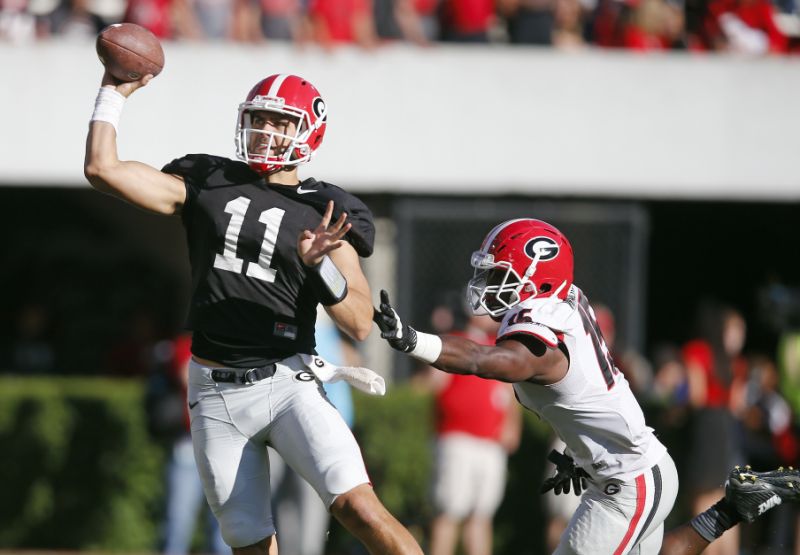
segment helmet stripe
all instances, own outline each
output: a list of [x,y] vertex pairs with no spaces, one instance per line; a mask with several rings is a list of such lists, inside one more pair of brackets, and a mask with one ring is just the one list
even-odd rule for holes
[[279,90],[283,83],[289,76],[289,74],[278,74],[275,79],[271,85],[269,90],[267,94],[268,97],[277,97]]
[[487,236],[484,241],[480,249],[484,251],[492,244],[494,240],[500,232],[510,225],[520,221],[524,221],[529,218],[521,218],[519,219],[515,219],[509,220],[496,226]]

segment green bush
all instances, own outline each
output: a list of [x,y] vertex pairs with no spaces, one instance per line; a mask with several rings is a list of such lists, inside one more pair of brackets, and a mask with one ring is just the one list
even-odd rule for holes
[[142,385],[138,383],[116,380],[51,378],[29,379],[3,378],[0,383],[0,473],[3,477],[4,489],[0,502],[0,548],[72,549],[76,550],[151,551],[157,542],[157,525],[152,516],[158,511],[162,492],[163,452],[148,439],[144,418]]
[[[164,450],[147,435],[142,383],[92,378],[4,378],[0,380],[0,472],[5,486],[0,497],[0,549],[36,549],[144,552],[156,550],[163,503]],[[405,386],[393,386],[386,398],[354,394],[356,418],[355,429],[372,481],[381,500],[424,544],[427,524],[432,516],[429,494],[433,438],[433,408],[431,395],[420,394]],[[543,519],[538,492],[547,445],[547,427],[527,412],[522,447],[509,461],[509,480],[505,498],[495,520],[495,550],[498,555],[523,555],[544,552]],[[353,539],[336,526],[329,545],[331,553],[360,552]]]

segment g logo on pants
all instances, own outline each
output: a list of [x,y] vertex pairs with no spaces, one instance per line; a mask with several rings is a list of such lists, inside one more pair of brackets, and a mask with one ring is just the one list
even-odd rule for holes
[[614,483],[610,483],[605,486],[604,491],[607,495],[614,495],[620,492],[621,488],[619,484]]

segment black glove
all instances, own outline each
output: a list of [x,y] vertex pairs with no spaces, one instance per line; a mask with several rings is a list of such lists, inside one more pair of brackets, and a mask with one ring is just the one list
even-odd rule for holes
[[564,453],[563,454],[553,449],[547,458],[556,465],[556,474],[552,477],[545,480],[539,492],[543,494],[552,489],[556,495],[563,493],[568,494],[572,485],[575,495],[580,496],[583,490],[587,488],[586,478],[589,476],[583,469],[574,464],[573,459]]
[[398,315],[390,303],[388,294],[385,290],[381,290],[380,295],[381,300],[380,309],[376,308],[374,310],[373,319],[380,329],[382,338],[386,339],[392,348],[407,353],[413,350],[417,344],[417,335],[415,330],[409,326],[402,323]]

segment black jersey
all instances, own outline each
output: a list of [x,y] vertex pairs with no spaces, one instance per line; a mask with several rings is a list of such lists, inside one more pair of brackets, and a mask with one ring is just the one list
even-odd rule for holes
[[370,256],[374,241],[374,227],[371,213],[361,201],[338,187],[312,179],[305,180],[297,187],[267,184],[261,176],[244,163],[210,155],[196,154],[177,159],[166,165],[162,171],[182,176],[186,186],[186,197],[181,214],[187,237],[192,274],[192,294],[187,325],[194,333],[192,350],[194,354],[235,367],[257,366],[297,353],[314,353],[314,334],[318,299],[306,278],[306,269],[296,251],[297,238],[303,230],[316,228],[329,199],[334,201],[334,219],[345,211],[352,226],[346,237],[361,256]]

